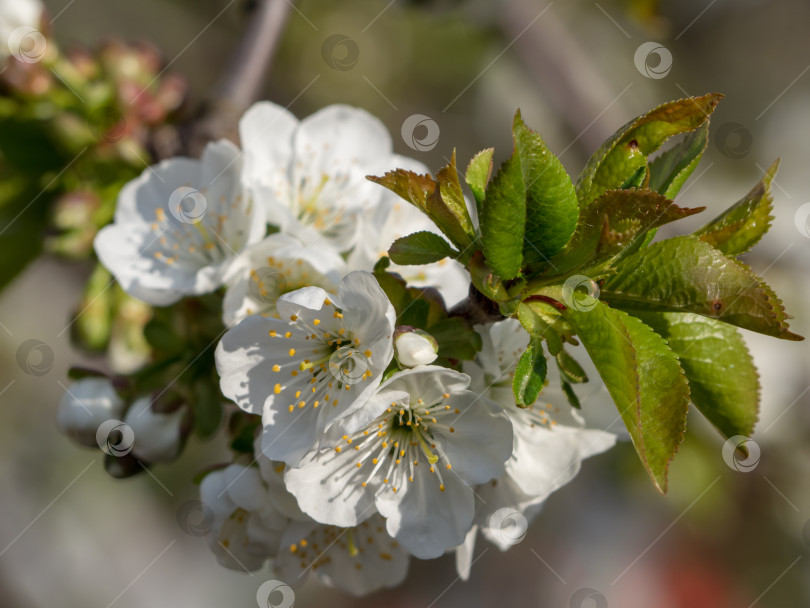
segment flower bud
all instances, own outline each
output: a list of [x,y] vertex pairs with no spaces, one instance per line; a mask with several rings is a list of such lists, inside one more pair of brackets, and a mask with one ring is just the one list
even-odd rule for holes
[[394,335],[394,342],[397,360],[404,367],[413,367],[432,363],[437,357],[438,345],[435,339],[428,333],[423,330],[407,326],[398,326]]
[[145,396],[136,400],[127,412],[124,421],[134,432],[135,441],[133,452],[138,459],[151,463],[170,461],[177,456],[180,450],[183,436],[183,423],[188,409],[183,406],[170,413],[157,413],[153,410],[151,397]]
[[108,378],[88,377],[74,383],[62,397],[58,406],[57,425],[61,432],[81,445],[92,447],[97,447],[97,441],[96,434],[99,426],[107,420],[119,418],[122,414],[124,403]]

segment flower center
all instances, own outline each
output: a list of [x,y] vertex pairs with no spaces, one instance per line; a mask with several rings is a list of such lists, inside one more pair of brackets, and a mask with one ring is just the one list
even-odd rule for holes
[[[383,482],[378,491],[390,484],[394,493],[405,483],[414,482],[414,474],[436,474],[441,492],[445,489],[439,463],[444,460],[444,469],[450,470],[452,465],[436,437],[436,431],[453,433],[455,429],[437,418],[438,412],[452,411],[455,415],[461,413],[442,401],[429,405],[421,399],[416,399],[416,403],[393,401],[382,417],[377,420],[376,431],[374,425],[352,436],[344,435],[345,444],[335,447],[336,452],[352,448],[359,454],[355,466],[358,470],[370,462],[372,470],[361,484],[364,488],[374,480]],[[444,394],[443,399],[449,398],[449,394]]]

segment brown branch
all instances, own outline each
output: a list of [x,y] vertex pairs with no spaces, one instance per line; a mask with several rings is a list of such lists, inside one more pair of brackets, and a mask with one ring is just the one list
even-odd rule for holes
[[514,40],[514,50],[534,84],[541,89],[543,97],[556,114],[566,122],[571,132],[579,137],[577,144],[585,158],[613,133],[613,125],[623,123],[626,118],[623,114],[621,105],[614,105],[618,91],[597,68],[592,59],[594,49],[584,47],[579,39],[571,34],[568,25],[552,10],[546,11],[527,32],[525,26],[537,16],[539,4],[530,0],[512,0],[504,3],[499,20],[500,26],[510,40]]
[[207,142],[223,138],[238,141],[238,122],[243,113],[258,99],[265,81],[271,61],[278,46],[293,0],[257,0],[244,34],[226,67],[223,76],[212,97],[207,103],[201,114],[189,128],[185,148],[189,155],[198,157]]

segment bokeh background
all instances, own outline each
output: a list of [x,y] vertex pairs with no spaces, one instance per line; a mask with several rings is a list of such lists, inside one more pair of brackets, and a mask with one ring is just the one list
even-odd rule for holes
[[[495,146],[497,160],[510,153],[510,122],[517,106],[574,175],[599,143],[627,120],[669,99],[715,91],[727,94],[712,119],[713,142],[678,202],[685,206],[707,205],[708,212],[677,225],[679,231],[702,223],[746,193],[777,156],[783,161],[774,185],[776,216],[771,232],[745,259],[784,298],[797,333],[810,334],[810,239],[801,207],[810,200],[810,37],[810,6],[805,0],[599,0],[343,0],[299,0],[291,14],[263,95],[302,116],[335,101],[362,106],[378,116],[389,126],[397,150],[438,168],[456,147],[461,163],[483,147]],[[469,582],[457,580],[452,557],[413,563],[405,585],[359,600],[311,583],[297,592],[297,606],[376,606],[434,608],[493,606],[583,608],[715,608],[809,606],[810,598],[810,347],[745,333],[763,378],[762,413],[754,438],[762,454],[750,472],[735,471],[722,459],[722,438],[690,413],[690,432],[672,467],[669,495],[655,493],[628,442],[588,462],[574,482],[552,496],[524,540],[504,554],[481,540]],[[67,326],[92,266],[43,257],[0,293],[0,604],[6,608],[32,607],[255,606],[256,589],[271,576],[265,571],[248,575],[219,568],[203,539],[185,534],[176,523],[177,507],[197,493],[191,476],[224,455],[224,446],[194,440],[178,462],[124,482],[106,476],[99,452],[77,448],[55,431],[55,410],[69,366],[93,360],[71,349]],[[219,0],[47,0],[55,38],[63,45],[93,45],[108,37],[150,41],[162,50],[171,70],[184,74],[197,101],[209,94],[245,24],[245,3]],[[20,345],[31,338],[45,342],[56,354],[52,369],[42,377],[26,374],[15,358]],[[600,386],[592,385],[586,407],[597,420],[614,419]],[[438,142],[426,144],[429,129],[402,132],[403,122],[418,113],[437,124]],[[639,63],[634,56],[644,42],[658,42],[668,54],[660,50]]]

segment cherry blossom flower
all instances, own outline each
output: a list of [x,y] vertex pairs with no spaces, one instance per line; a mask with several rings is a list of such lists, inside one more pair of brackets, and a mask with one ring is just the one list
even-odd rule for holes
[[329,106],[300,121],[286,109],[269,102],[261,102],[254,105],[241,119],[239,130],[245,157],[245,181],[255,198],[265,206],[269,223],[309,244],[318,242],[330,245],[340,252],[348,252],[357,244],[362,216],[373,213],[384,197],[393,200],[393,195],[381,187],[368,181],[366,175],[377,175],[407,163],[393,153],[391,138],[386,128],[379,120],[363,110],[342,105]]
[[[296,497],[302,510],[319,522],[346,527],[355,526],[377,511],[385,518],[388,532],[412,554],[421,558],[432,558],[461,543],[473,522],[474,508],[473,486],[500,476],[511,453],[512,433],[508,418],[489,400],[467,389],[470,379],[464,374],[436,366],[421,366],[395,374],[381,386],[366,406],[352,417],[365,423],[355,432],[336,437],[337,445],[312,453],[296,468],[291,468],[284,474],[287,487]],[[385,408],[381,416],[369,417],[379,407]]]
[[276,233],[249,247],[234,261],[227,280],[228,285],[223,304],[223,319],[227,326],[234,325],[249,315],[262,314],[276,315],[275,301],[283,294],[308,286],[320,287],[331,293],[335,293],[341,276],[345,269],[345,262],[334,250],[326,246],[317,244],[306,246],[293,236]]
[[[606,450],[614,445],[616,436],[602,430],[584,428],[584,421],[568,403],[561,389],[559,376],[554,364],[549,366],[547,384],[535,403],[525,408],[518,407],[515,403],[512,387],[515,367],[520,356],[528,343],[528,335],[516,320],[508,319],[489,326],[489,331],[479,329],[483,339],[483,347],[475,362],[464,362],[464,369],[473,378],[471,388],[485,395],[500,405],[508,415],[514,428],[514,450],[506,466],[506,472],[517,488],[534,501],[541,501],[574,478],[579,470],[582,460]],[[527,498],[515,494],[516,506],[524,506]]]
[[236,570],[255,571],[262,567],[267,560],[275,555],[278,549],[282,533],[289,523],[289,519],[277,509],[270,492],[262,479],[259,469],[238,464],[231,464],[227,468],[214,471],[206,475],[200,485],[201,500],[209,514],[213,515],[213,522],[207,536],[208,543],[221,565]]
[[504,552],[514,544],[502,534],[500,522],[494,522],[493,517],[499,510],[507,509],[520,514],[528,524],[540,511],[542,504],[549,495],[572,480],[580,470],[582,460],[605,451],[615,445],[616,435],[601,430],[585,428],[584,420],[568,403],[560,387],[560,378],[555,366],[549,366],[547,384],[534,404],[522,409],[515,405],[512,384],[517,361],[528,344],[528,335],[516,320],[508,319],[487,327],[476,328],[482,336],[483,347],[474,362],[464,362],[464,369],[473,379],[470,387],[498,403],[508,415],[514,430],[514,446],[512,455],[506,463],[506,475],[478,487],[476,491],[480,500],[476,506],[475,524],[462,545],[456,551],[457,567],[463,579],[468,575],[477,531]]
[[264,454],[269,458],[295,464],[308,452],[317,447],[325,431],[362,407],[378,386],[383,373],[393,357],[394,309],[375,279],[369,273],[354,271],[341,280],[337,295],[330,295],[323,288],[307,287],[281,296],[275,304],[281,319],[257,315],[249,317],[225,334],[216,351],[216,358],[223,394],[237,403],[243,410],[263,416]]
[[410,557],[403,547],[386,532],[384,518],[377,514],[349,529],[320,524],[312,520],[291,522],[284,532],[281,541],[281,547],[274,563],[275,570],[283,580],[297,582],[311,571],[319,576],[326,584],[343,589],[355,595],[365,595],[385,587],[392,587],[402,583],[407,573]]
[[200,160],[176,157],[145,170],[141,175],[124,186],[119,195],[114,223],[102,229],[95,239],[95,248],[100,260],[112,273],[127,293],[149,303],[161,306],[170,304],[185,296],[212,292],[221,286],[236,255],[248,245],[259,241],[266,233],[264,208],[253,204],[243,191],[241,183],[241,162],[238,148],[223,139],[206,147]]

